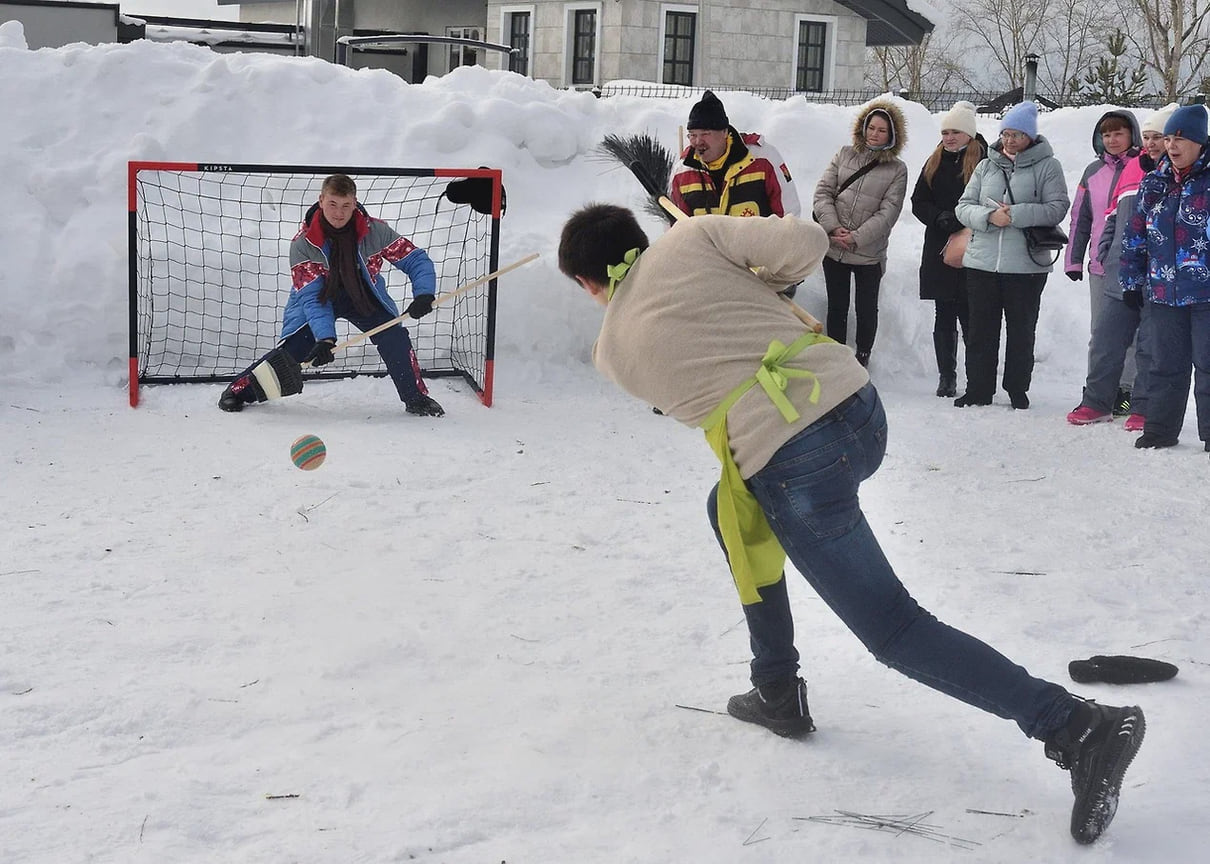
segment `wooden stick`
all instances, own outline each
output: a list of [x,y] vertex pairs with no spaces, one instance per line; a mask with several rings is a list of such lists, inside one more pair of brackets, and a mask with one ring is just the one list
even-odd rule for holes
[[[532,253],[527,256],[449,292],[444,293],[435,298],[434,306],[440,305],[458,297],[479,286],[520,267],[540,257],[538,253]],[[367,339],[388,328],[411,318],[408,314],[404,313],[367,331],[354,336],[332,348],[333,352],[344,350]]]

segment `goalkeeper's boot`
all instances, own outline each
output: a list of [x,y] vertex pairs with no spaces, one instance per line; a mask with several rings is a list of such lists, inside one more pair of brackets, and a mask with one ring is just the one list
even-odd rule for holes
[[221,410],[228,412],[240,412],[246,404],[257,401],[257,386],[252,376],[246,375],[232,382],[224,390],[220,397],[218,404]]
[[440,404],[428,395],[421,395],[415,399],[406,403],[406,413],[419,416],[428,416],[439,417],[444,415],[444,410]]
[[784,737],[798,738],[816,730],[808,708],[806,683],[798,677],[755,687],[747,693],[730,697],[727,707],[728,713],[737,719],[761,725]]
[[1145,718],[1139,707],[1109,707],[1090,701],[1076,700],[1071,716],[1066,725],[1045,740],[1045,754],[1070,772],[1073,792],[1075,796],[1070,825],[1071,834],[1080,844],[1093,843],[1108,827],[1115,815],[1124,774],[1140,747],[1145,733]]

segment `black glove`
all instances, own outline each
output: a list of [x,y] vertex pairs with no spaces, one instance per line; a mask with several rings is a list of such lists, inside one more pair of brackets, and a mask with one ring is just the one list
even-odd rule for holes
[[1083,280],[1083,274],[1082,270],[1080,271],[1065,271],[1065,275],[1072,281],[1078,282]]
[[415,296],[404,312],[413,319],[419,319],[431,312],[434,304],[434,296],[429,294]]
[[1138,290],[1127,290],[1123,292],[1123,300],[1127,307],[1135,311],[1139,311],[1143,310],[1144,300],[1142,292]]
[[316,343],[308,355],[305,362],[317,367],[331,363],[334,359],[333,349],[335,346],[335,341],[330,339],[326,339]]
[[942,211],[936,218],[935,225],[947,234],[952,234],[961,230],[965,227],[957,218],[953,211]]

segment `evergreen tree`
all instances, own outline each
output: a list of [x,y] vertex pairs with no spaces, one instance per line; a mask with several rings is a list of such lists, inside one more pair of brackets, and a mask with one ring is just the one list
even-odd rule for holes
[[1123,60],[1128,48],[1125,34],[1119,29],[1107,38],[1106,46],[1109,56],[1101,58],[1095,67],[1086,72],[1081,80],[1077,75],[1069,83],[1069,90],[1075,98],[1087,103],[1132,104],[1140,98],[1147,83],[1147,73],[1143,67],[1128,68]]

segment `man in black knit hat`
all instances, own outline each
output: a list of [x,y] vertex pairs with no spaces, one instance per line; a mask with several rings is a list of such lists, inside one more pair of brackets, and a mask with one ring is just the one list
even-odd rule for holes
[[731,126],[723,104],[712,91],[707,90],[692,108],[686,125],[689,145],[681,155],[683,168],[671,178],[670,199],[683,211],[691,216],[713,214],[741,216],[800,215],[799,200],[789,171],[780,154],[757,133],[741,133]]

